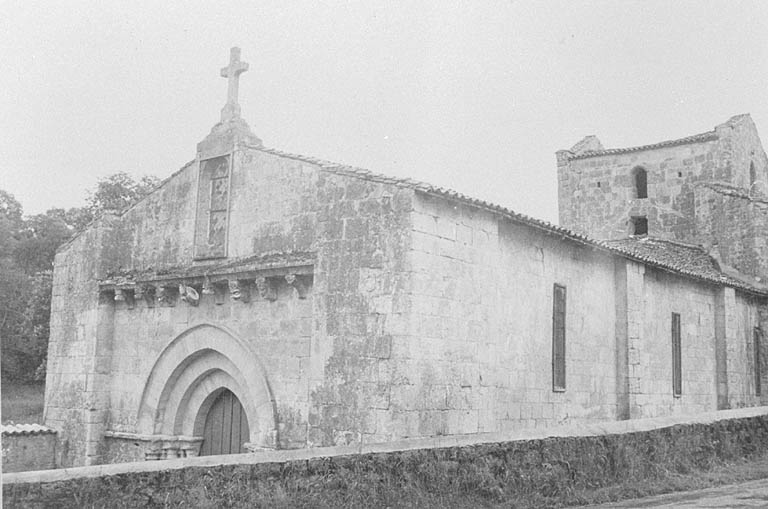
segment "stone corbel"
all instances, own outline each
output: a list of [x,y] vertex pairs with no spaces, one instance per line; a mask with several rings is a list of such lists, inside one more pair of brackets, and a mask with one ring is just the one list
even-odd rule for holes
[[228,286],[226,281],[218,281],[213,283],[212,287],[214,291],[214,301],[216,305],[223,305],[226,299],[226,295],[228,290]]
[[103,289],[99,291],[99,304],[105,305],[106,304],[114,304],[116,297],[116,291],[109,289]]
[[199,304],[200,296],[196,289],[190,286],[181,283],[178,288],[180,299],[188,304],[192,306],[196,306]]
[[200,292],[204,295],[214,295],[215,291],[213,286],[209,278],[206,275],[202,288],[202,292]]
[[133,309],[135,306],[135,302],[134,293],[133,289],[117,287],[114,292],[114,300],[117,302],[125,302],[128,309]]
[[285,277],[286,282],[291,286],[296,289],[299,299],[306,299],[308,290],[308,286],[306,276],[304,276],[293,274],[287,274]]
[[233,301],[241,301],[245,303],[250,302],[250,286],[247,280],[234,280],[228,280],[228,285],[230,297]]
[[155,287],[150,285],[137,285],[134,292],[134,296],[136,300],[142,299],[146,302],[147,308],[155,308]]
[[255,284],[261,298],[266,300],[273,301],[277,300],[277,291],[271,278],[263,277],[259,277],[255,279]]
[[174,286],[159,285],[156,291],[157,301],[159,305],[164,306],[171,307],[175,307],[176,303],[177,294],[177,290]]

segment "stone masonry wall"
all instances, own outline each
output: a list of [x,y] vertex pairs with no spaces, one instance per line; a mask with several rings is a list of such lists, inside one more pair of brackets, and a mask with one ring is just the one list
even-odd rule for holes
[[[174,307],[162,306],[148,307],[144,301],[137,301],[134,309],[129,309],[126,302],[116,302],[114,344],[111,369],[110,430],[120,432],[136,432],[138,411],[143,387],[157,358],[170,341],[195,325],[201,323],[221,324],[238,336],[247,340],[254,348],[265,370],[278,407],[280,448],[303,447],[306,442],[307,393],[312,326],[312,308],[313,296],[311,290],[305,299],[300,299],[292,287],[284,284],[277,287],[277,295],[274,301],[253,297],[247,302],[222,299],[217,303],[214,295],[202,295],[199,305],[194,307],[178,302]],[[119,458],[120,451],[107,452],[104,460],[108,462],[135,458]]]
[[[502,219],[494,214],[447,200],[420,194],[414,214],[410,294],[412,313],[408,334],[396,337],[392,352],[399,372],[391,392],[394,415],[408,436],[504,431],[530,427],[546,427],[559,423],[610,420],[616,417],[616,371],[613,261],[612,257]],[[553,285],[557,283],[567,287],[566,340],[566,392],[552,391],[552,333]]]
[[[235,152],[231,181],[228,259],[310,253],[315,259],[313,286],[307,300],[297,300],[293,289],[284,284],[274,302],[261,301],[212,303],[213,297],[203,295],[199,306],[149,307],[139,299],[131,310],[126,302],[99,302],[97,281],[111,271],[123,273],[152,270],[163,274],[218,262],[193,260],[197,163],[182,168],[159,189],[107,226],[91,228],[63,249],[57,259],[55,274],[54,318],[46,404],[47,423],[63,433],[63,466],[133,459],[137,452],[116,440],[104,442],[104,431],[136,433],[137,406],[157,355],[179,334],[198,323],[221,325],[250,342],[264,368],[275,401],[280,441],[277,445],[284,448],[378,441],[393,434],[384,415],[389,404],[391,332],[402,325],[406,302],[401,299],[413,191],[393,184],[327,171],[307,160],[242,146]],[[89,386],[99,399],[86,399]]]
[[[708,245],[718,244],[723,261],[752,274],[766,274],[768,254],[766,243],[768,222],[764,208],[736,197],[722,193],[716,197],[700,185],[705,182],[721,182],[742,190],[744,194],[768,193],[768,158],[760,142],[756,127],[748,115],[739,115],[715,127],[713,139],[676,145],[582,157],[569,151],[558,151],[559,221],[561,225],[600,239],[624,238],[632,233],[631,216],[645,216],[648,220],[648,232],[650,236]],[[647,171],[648,198],[636,198],[632,172],[639,166]],[[750,182],[750,164],[754,169],[756,184]]]
[[[686,413],[697,413],[715,409],[717,398],[715,379],[715,287],[699,284],[646,266],[643,279],[642,332],[630,354],[630,364],[637,373],[637,385],[630,414],[632,418],[639,418]],[[672,337],[671,333],[672,313],[679,313],[681,323],[681,358],[682,394],[677,397],[673,395]]]
[[97,456],[100,439],[98,429],[107,420],[108,386],[101,377],[106,371],[105,367],[111,358],[110,345],[98,340],[104,333],[98,326],[98,280],[115,260],[115,253],[109,249],[99,249],[103,245],[113,245],[115,217],[106,216],[59,250],[55,259],[51,313],[50,336],[48,350],[44,421],[46,425],[59,431],[61,442],[58,452],[57,464],[90,465]]
[[[728,169],[718,167],[718,148],[716,140],[647,150],[568,160],[558,155],[559,205],[559,224],[599,239],[616,239],[625,238],[632,233],[630,218],[634,216],[647,216],[649,236],[687,241],[695,236],[694,184],[701,180],[729,180]],[[643,167],[647,173],[647,198],[636,198],[632,173],[635,167]]]
[[753,197],[744,189],[722,188],[706,186],[696,186],[695,192],[697,231],[702,232],[699,242],[713,247],[724,263],[747,274],[760,275],[768,275],[768,196],[757,194],[757,189],[753,190]]
[[[754,329],[761,325],[759,312],[760,308],[758,301],[743,294],[737,292],[734,297],[735,306],[732,327],[732,336],[727,346],[728,394],[728,408],[739,408],[749,406],[761,405],[760,396],[756,394],[756,382],[754,338]],[[764,362],[762,370],[767,370]]]

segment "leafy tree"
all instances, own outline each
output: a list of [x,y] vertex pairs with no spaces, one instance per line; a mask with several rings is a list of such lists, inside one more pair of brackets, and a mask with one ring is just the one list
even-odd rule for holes
[[79,231],[85,228],[94,218],[93,213],[86,207],[73,207],[68,209],[58,208],[49,209],[46,213],[47,215],[58,218],[65,223],[70,230],[75,231]]
[[12,259],[0,260],[0,313],[0,338],[2,342],[2,353],[0,357],[3,379],[24,379],[24,374],[36,368],[24,353],[24,338],[27,332],[26,299],[29,293],[30,278],[17,269],[13,264]]
[[87,226],[94,218],[106,211],[119,211],[131,206],[157,186],[159,179],[146,176],[137,181],[125,173],[118,173],[99,180],[93,191],[89,192],[86,206],[67,209],[53,208],[42,214],[24,217],[22,206],[10,193],[0,190],[0,340],[2,348],[1,371],[3,378],[24,381],[43,378],[49,333],[53,261],[56,250],[76,232]]
[[71,237],[72,232],[65,222],[54,215],[46,213],[29,217],[24,220],[18,235],[19,239],[14,249],[14,257],[17,267],[27,274],[32,275],[39,271],[51,270],[55,253],[59,246]]
[[136,203],[144,196],[153,190],[161,182],[158,178],[150,176],[144,176],[137,182],[129,175],[122,171],[99,180],[95,190],[89,193],[87,200],[87,207],[91,212],[95,216],[104,211],[121,211]]
[[0,190],[0,259],[8,258],[12,256],[18,239],[18,235],[22,222],[22,206],[10,193]]

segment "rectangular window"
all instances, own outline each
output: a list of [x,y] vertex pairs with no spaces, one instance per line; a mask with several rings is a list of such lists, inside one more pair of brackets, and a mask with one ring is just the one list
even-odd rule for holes
[[682,393],[681,353],[681,325],[680,314],[676,313],[672,313],[672,324],[671,328],[672,344],[672,375],[673,395],[678,398]]
[[761,331],[759,327],[755,327],[753,336],[754,356],[755,384],[755,394],[759,397],[761,394],[761,378],[762,372],[761,353]]
[[566,287],[561,285],[555,284],[553,294],[553,344],[552,361],[553,391],[560,392],[565,391],[566,387],[565,342],[566,293]]
[[643,216],[631,216],[632,231],[632,235],[648,235],[648,222],[647,217]]

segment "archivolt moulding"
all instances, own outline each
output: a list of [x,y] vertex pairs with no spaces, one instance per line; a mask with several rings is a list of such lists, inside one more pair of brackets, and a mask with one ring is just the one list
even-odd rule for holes
[[225,388],[233,392],[240,401],[246,414],[250,430],[250,443],[261,448],[275,448],[277,443],[276,407],[264,370],[259,360],[248,344],[236,335],[222,327],[210,324],[200,324],[189,329],[177,337],[163,350],[151,371],[142,393],[137,420],[137,432],[142,434],[157,435],[199,436],[206,415],[215,395]]

